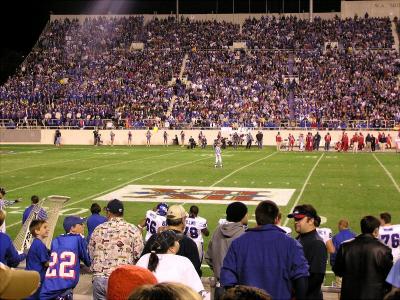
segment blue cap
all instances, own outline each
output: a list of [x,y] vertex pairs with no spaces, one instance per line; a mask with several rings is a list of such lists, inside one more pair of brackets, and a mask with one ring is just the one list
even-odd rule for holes
[[71,228],[76,225],[79,224],[84,224],[82,223],[86,222],[86,218],[84,218],[77,216],[68,216],[66,217],[65,218],[63,224],[64,229],[66,233],[70,232]]

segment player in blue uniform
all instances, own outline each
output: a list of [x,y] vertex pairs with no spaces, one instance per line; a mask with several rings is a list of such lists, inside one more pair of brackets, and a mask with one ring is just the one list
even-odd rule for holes
[[[41,220],[33,220],[30,225],[29,229],[33,237],[35,237],[29,249],[26,260],[26,270],[30,270],[37,271],[40,275],[40,280],[42,285],[44,280],[46,271],[49,264],[50,256],[49,250],[48,250],[43,241],[49,234],[49,230],[47,221]],[[32,295],[28,299],[39,299],[41,287],[39,286],[38,290]]]
[[47,299],[68,300],[72,299],[73,291],[79,281],[80,267],[80,259],[87,267],[91,264],[87,248],[87,243],[83,236],[85,219],[77,216],[67,216],[64,220],[63,226],[66,234],[62,234],[52,241],[49,267],[46,272],[45,278],[40,295],[40,299],[46,300]]

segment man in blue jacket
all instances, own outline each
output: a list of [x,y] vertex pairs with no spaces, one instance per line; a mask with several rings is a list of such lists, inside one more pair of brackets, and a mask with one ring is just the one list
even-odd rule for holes
[[274,225],[277,220],[279,209],[275,203],[267,200],[259,203],[255,212],[257,227],[249,230],[238,238],[233,241],[224,260],[220,279],[221,285],[227,289],[236,285],[245,285],[257,287],[263,289],[271,295],[273,299],[291,299],[293,290],[297,299],[304,299],[307,290],[308,264],[303,251],[302,247],[299,242],[286,235],[285,231]]

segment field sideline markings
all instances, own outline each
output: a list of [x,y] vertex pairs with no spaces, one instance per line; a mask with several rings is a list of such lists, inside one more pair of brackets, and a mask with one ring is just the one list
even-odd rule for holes
[[108,189],[95,194],[89,196],[77,201],[69,203],[63,207],[68,207],[81,202],[94,198],[103,194],[108,193],[125,186],[136,181],[143,179],[168,170],[171,169],[194,163],[202,160],[209,159],[207,156],[206,158],[202,158],[194,161],[191,161],[175,165],[168,167],[162,169],[148,174],[140,177],[138,177],[123,183]]
[[[40,184],[51,181],[79,174],[98,169],[106,167],[113,166],[121,164],[124,164],[140,160],[141,159],[135,159],[133,160],[129,160],[110,164],[106,164],[104,165],[91,168],[63,175],[40,181],[27,185],[8,190],[8,192],[10,192],[22,189]],[[174,154],[172,153],[168,153],[166,154],[152,156],[141,158],[142,160],[144,159],[148,159],[152,158],[165,156]]]
[[374,153],[373,156],[375,159],[380,165],[384,170],[389,178],[392,180],[393,184],[399,193],[400,193],[400,188],[396,181],[394,179],[392,175],[381,162],[376,156]]
[[[292,212],[295,206],[297,206],[298,203],[308,183],[308,182],[317,166],[322,158],[323,158],[324,154],[323,152],[322,154],[313,167],[309,173],[302,187],[300,192],[295,201],[292,207],[289,212]],[[283,226],[285,226],[288,224],[289,218],[286,217],[286,219]]]
[[214,184],[210,185],[210,187],[214,187],[214,186],[228,178],[234,174],[240,171],[245,168],[250,166],[258,162],[266,159],[276,154],[278,152],[274,152],[264,157],[250,163],[235,170],[227,175],[221,179],[215,182]]

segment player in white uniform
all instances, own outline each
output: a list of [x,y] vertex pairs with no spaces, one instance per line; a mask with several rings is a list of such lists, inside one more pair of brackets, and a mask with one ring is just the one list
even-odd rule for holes
[[189,217],[185,220],[185,229],[184,234],[192,239],[196,244],[198,249],[200,261],[202,261],[204,253],[203,246],[204,241],[202,235],[209,236],[209,231],[207,227],[207,220],[203,218],[198,216],[199,208],[194,205],[190,207],[189,213]]
[[146,232],[145,241],[147,242],[150,237],[154,234],[157,233],[159,228],[165,226],[166,226],[166,215],[168,210],[168,206],[166,203],[162,202],[157,205],[157,207],[153,210],[148,210],[146,213],[146,218],[139,223],[138,227],[141,229],[146,228]]
[[219,142],[218,141],[215,147],[215,168],[220,167],[222,168],[222,161],[221,150],[221,146]]
[[326,244],[328,240],[332,239],[332,230],[329,228],[316,228],[317,232],[321,238],[322,238],[324,243]]
[[383,243],[392,249],[393,261],[397,261],[400,257],[400,225],[392,225],[391,222],[391,216],[389,213],[385,212],[380,214],[380,219],[381,225],[379,229],[379,237],[378,237],[381,241]]
[[279,211],[277,219],[277,223],[276,224],[274,224],[280,228],[285,231],[287,236],[291,237],[292,230],[291,228],[286,226],[282,226],[281,223],[282,214]]

